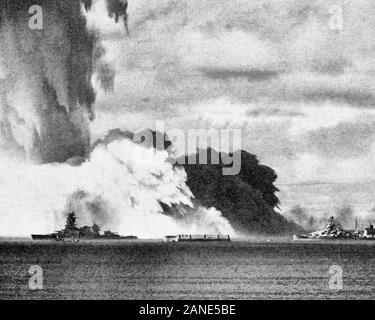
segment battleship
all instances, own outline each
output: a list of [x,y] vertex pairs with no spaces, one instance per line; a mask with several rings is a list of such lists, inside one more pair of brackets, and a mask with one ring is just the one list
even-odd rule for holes
[[32,234],[31,236],[33,240],[48,240],[68,242],[77,242],[80,240],[118,240],[122,239],[129,240],[134,240],[139,239],[135,236],[120,236],[117,232],[105,231],[102,233],[99,226],[94,223],[92,227],[87,226],[79,227],[76,226],[76,220],[74,212],[68,214],[65,228],[50,234]]
[[340,224],[335,222],[335,218],[333,216],[329,219],[328,223],[324,229],[316,231],[306,234],[294,235],[293,238],[295,240],[319,240],[324,239],[328,240],[332,239],[337,240],[335,239],[360,240],[375,240],[375,231],[374,226],[370,223],[369,227],[362,230],[358,230],[357,225],[355,230],[344,230]]

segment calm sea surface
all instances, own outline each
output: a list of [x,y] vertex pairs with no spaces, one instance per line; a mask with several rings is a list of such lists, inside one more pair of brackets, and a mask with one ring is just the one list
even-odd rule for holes
[[[375,242],[355,242],[351,243],[335,242],[322,243],[318,242],[301,243],[285,242],[265,242],[195,243],[169,243],[140,241],[130,242],[81,242],[77,244],[68,244],[48,242],[14,241],[0,241],[0,299],[320,299],[375,299]],[[43,290],[35,291],[29,290],[29,267],[36,264],[43,268]],[[329,268],[333,265],[339,265],[343,271],[343,290],[332,290],[329,286]]]

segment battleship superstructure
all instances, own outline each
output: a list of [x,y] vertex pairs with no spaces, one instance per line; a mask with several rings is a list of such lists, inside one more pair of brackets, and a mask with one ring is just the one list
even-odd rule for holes
[[69,242],[77,242],[81,239],[101,239],[105,240],[122,239],[132,240],[138,238],[135,236],[121,236],[114,232],[108,231],[104,231],[102,234],[100,228],[96,223],[91,227],[87,226],[79,227],[76,226],[76,220],[74,212],[68,214],[65,228],[50,234],[35,234],[31,235],[33,240],[51,240]]
[[348,230],[344,230],[339,223],[336,224],[333,216],[329,219],[328,223],[324,229],[312,232],[307,234],[295,235],[293,237],[294,240],[303,240],[326,239],[342,239],[363,240],[375,240],[375,230],[372,224],[367,228],[363,230]]

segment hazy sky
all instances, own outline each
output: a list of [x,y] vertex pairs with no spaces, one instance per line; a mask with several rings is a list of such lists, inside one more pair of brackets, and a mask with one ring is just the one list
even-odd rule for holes
[[[320,181],[329,182],[357,182],[372,181],[375,173],[375,145],[375,84],[373,80],[375,56],[375,4],[373,0],[365,1],[311,1],[185,0],[143,0],[129,1],[129,21],[130,37],[126,37],[121,25],[116,25],[107,17],[102,0],[98,0],[89,16],[89,25],[100,30],[107,53],[106,59],[114,65],[116,72],[114,93],[99,92],[96,107],[98,120],[93,124],[94,135],[112,127],[135,130],[145,126],[152,126],[155,120],[165,120],[170,128],[242,128],[242,147],[258,156],[261,161],[276,169],[280,183]],[[338,5],[342,8],[343,28],[331,28],[332,12]]]

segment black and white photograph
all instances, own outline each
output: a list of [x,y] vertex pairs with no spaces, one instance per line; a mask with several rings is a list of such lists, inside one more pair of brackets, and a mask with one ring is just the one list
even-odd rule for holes
[[[369,0],[0,0],[0,300],[104,300],[139,301],[134,312],[142,319],[192,318],[205,315],[223,315],[236,320],[241,308],[236,301],[259,300],[374,300],[375,291],[375,1]],[[179,308],[172,301],[186,301]]]

